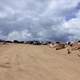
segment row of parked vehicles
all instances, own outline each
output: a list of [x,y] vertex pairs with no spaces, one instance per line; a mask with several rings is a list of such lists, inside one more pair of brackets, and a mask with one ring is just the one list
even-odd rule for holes
[[50,41],[39,41],[35,40],[29,41],[22,41],[14,40],[12,41],[0,40],[0,43],[5,43],[3,44],[9,43],[13,43],[22,44],[26,44],[39,45],[47,45],[53,43]]

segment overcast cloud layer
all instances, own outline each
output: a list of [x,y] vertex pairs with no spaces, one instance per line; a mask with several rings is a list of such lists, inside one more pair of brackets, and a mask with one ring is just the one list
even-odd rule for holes
[[0,39],[13,40],[15,39],[20,40],[47,40],[60,41],[64,41],[75,40],[80,39],[80,0],[0,0]]

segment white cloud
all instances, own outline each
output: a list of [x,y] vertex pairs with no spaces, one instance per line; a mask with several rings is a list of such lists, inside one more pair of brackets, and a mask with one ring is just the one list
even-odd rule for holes
[[[80,39],[80,16],[79,13],[76,14],[77,17],[72,19],[66,22],[64,22],[63,27],[64,27],[64,29],[66,31],[66,33],[72,34],[71,36],[69,36],[70,40],[77,40],[77,39]],[[73,36],[72,35],[73,35]]]
[[30,34],[27,30],[22,30],[24,31],[14,31],[9,34],[8,35],[8,36],[7,40],[22,40],[29,39],[33,36],[31,36],[31,32]]
[[[1,35],[6,36],[7,36],[7,39],[12,40],[12,39],[25,40],[33,39],[54,40],[59,40],[63,39],[64,41],[64,37],[67,41],[68,37],[70,40],[71,38],[78,35],[79,36],[77,38],[80,36],[80,35],[77,34],[79,34],[80,26],[79,28],[80,22],[80,13],[76,12],[75,12],[79,2],[80,2],[80,0],[0,0],[0,30],[2,30],[2,33],[0,33]],[[74,15],[77,17],[73,18],[72,18],[68,21],[66,21],[65,17],[67,16],[71,16],[71,11],[73,11],[72,13],[76,13]],[[72,35],[69,35],[70,34]]]

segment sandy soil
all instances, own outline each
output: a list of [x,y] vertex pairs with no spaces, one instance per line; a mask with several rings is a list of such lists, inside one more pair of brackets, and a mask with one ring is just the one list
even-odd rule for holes
[[79,57],[80,52],[78,51],[74,51],[70,54],[68,56],[67,51],[66,49],[56,51],[54,48],[50,48],[49,46],[37,46],[21,44],[8,44],[6,45],[0,45],[0,80],[80,80],[80,55]]

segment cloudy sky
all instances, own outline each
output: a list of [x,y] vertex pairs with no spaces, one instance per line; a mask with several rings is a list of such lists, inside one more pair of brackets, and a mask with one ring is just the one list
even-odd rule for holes
[[63,41],[76,40],[80,39],[80,0],[0,0],[0,39],[13,40],[15,39],[20,40],[48,40],[59,41]]

